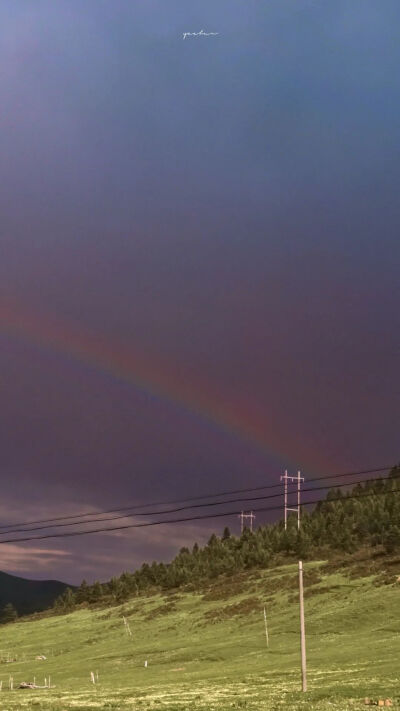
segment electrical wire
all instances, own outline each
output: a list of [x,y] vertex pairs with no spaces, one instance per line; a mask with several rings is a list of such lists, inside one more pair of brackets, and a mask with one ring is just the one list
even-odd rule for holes
[[[192,516],[175,519],[129,524],[113,527],[93,529],[88,531],[74,531],[59,533],[52,533],[39,536],[33,536],[22,538],[14,538],[2,540],[1,544],[42,540],[52,538],[60,538],[73,537],[92,534],[104,533],[123,530],[141,528],[202,520],[224,517],[241,514],[240,510]],[[318,499],[302,503],[302,506],[323,503],[330,504],[336,501],[346,502],[350,500],[392,494],[400,494],[400,489],[383,492],[375,492],[367,494],[357,494],[344,497],[342,496],[328,499]],[[263,507],[253,509],[253,512],[260,513],[281,510],[281,506]]]
[[[264,496],[240,497],[240,498],[204,503],[193,504],[172,509],[134,514],[131,513],[109,517],[93,519],[89,521],[80,521],[64,523],[58,523],[28,528],[16,528],[10,531],[0,531],[0,536],[6,535],[10,533],[24,533],[34,531],[89,524],[119,520],[132,517],[133,515],[150,516],[162,515],[176,513],[189,509],[207,508],[217,506],[233,503],[268,500],[282,496],[282,492]],[[348,486],[354,486],[358,484],[369,483],[380,481],[388,481],[388,479],[383,477],[371,478],[373,479],[352,481],[335,485],[335,489]],[[327,486],[319,486],[321,487],[304,488],[300,491],[303,494],[316,491],[326,490]],[[400,474],[391,478],[393,479],[400,478]]]
[[[130,511],[130,515],[138,514],[139,510],[150,506],[171,505],[194,501],[199,501],[203,499],[229,495],[281,488],[282,484],[275,484],[255,487],[231,490],[210,494],[166,501],[152,502],[146,504],[132,505],[99,511],[95,511],[72,515],[68,515],[45,519],[41,519],[11,524],[6,524],[0,525],[0,532],[9,533],[17,532],[15,529],[36,524],[48,523],[95,516],[105,515],[111,513],[117,513],[121,511]],[[386,471],[394,468],[398,465],[389,465],[371,469],[322,476],[307,480],[313,482],[361,475]],[[90,523],[90,521],[81,521],[78,523]],[[187,506],[186,508],[194,508],[194,506]],[[147,515],[154,515],[152,511]],[[164,512],[157,512],[160,514]]]

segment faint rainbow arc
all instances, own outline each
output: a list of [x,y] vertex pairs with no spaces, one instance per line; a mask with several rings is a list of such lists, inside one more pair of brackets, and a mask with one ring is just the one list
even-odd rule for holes
[[255,409],[242,411],[239,402],[229,406],[214,394],[210,392],[210,387],[207,382],[197,386],[180,379],[180,375],[167,366],[165,362],[161,364],[131,348],[117,348],[109,341],[95,334],[84,331],[75,325],[50,316],[14,300],[7,298],[0,301],[0,330],[19,336],[29,343],[58,352],[131,384],[141,390],[168,401],[198,416],[227,433],[235,435],[240,439],[256,446],[266,454],[277,458],[288,457],[284,444],[286,440],[278,431],[271,418],[267,418],[265,413],[255,415]]

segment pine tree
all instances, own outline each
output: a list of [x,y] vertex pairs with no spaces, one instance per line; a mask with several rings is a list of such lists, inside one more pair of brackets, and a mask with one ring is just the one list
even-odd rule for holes
[[88,600],[88,590],[89,588],[87,583],[84,579],[81,584],[76,593],[76,601],[78,604],[83,602],[87,602]]
[[226,526],[224,529],[222,537],[222,541],[226,541],[230,539],[231,535],[231,533],[229,527]]
[[299,559],[307,558],[310,552],[311,544],[310,536],[306,533],[299,529],[294,547],[296,555]]
[[65,611],[70,611],[74,608],[75,604],[75,597],[73,592],[71,588],[68,587],[65,591],[63,597],[62,595],[64,606]]
[[385,549],[387,553],[392,554],[400,548],[400,529],[395,525],[388,530],[384,537],[384,543]]
[[7,603],[1,610],[0,615],[0,619],[1,623],[5,624],[10,622],[14,622],[17,619],[18,615],[17,611],[12,603]]
[[91,588],[90,593],[90,599],[92,602],[96,602],[100,600],[103,596],[103,592],[102,587],[99,581],[96,581]]
[[218,541],[217,536],[213,533],[210,537],[208,542],[207,545],[207,546],[211,548],[217,545]]

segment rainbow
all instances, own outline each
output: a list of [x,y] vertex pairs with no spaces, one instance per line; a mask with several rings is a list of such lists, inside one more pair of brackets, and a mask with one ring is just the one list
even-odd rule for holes
[[[30,344],[54,351],[89,365],[116,378],[121,379],[146,392],[182,408],[210,423],[215,427],[255,446],[269,456],[287,459],[287,437],[278,430],[273,418],[258,410],[254,403],[244,403],[239,401],[227,402],[226,396],[219,395],[209,382],[197,379],[195,384],[172,364],[164,360],[160,362],[155,357],[136,348],[115,343],[97,334],[83,329],[75,323],[71,323],[13,298],[3,296],[0,300],[0,331],[22,339]],[[308,455],[306,464],[308,469],[317,471],[311,459]],[[304,452],[299,450],[298,455],[302,457],[304,466]],[[288,464],[294,464],[292,456]]]

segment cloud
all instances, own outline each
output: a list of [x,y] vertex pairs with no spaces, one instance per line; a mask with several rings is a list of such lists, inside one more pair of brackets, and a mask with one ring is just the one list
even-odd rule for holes
[[66,560],[72,556],[69,551],[50,548],[39,548],[41,547],[28,548],[23,545],[13,544],[6,544],[1,547],[1,563],[3,571],[22,574],[25,577],[27,570],[35,573],[35,578],[46,577],[53,577],[51,573],[55,565],[59,563],[60,559]]
[[[132,571],[141,566],[143,562],[154,559],[166,562],[170,561],[183,546],[191,546],[196,541],[203,545],[215,528],[212,521],[201,524],[188,522],[177,525],[164,524],[153,527],[134,528],[83,536],[10,543],[2,546],[1,568],[6,572],[34,578],[55,578],[78,584],[84,578],[89,582],[99,579],[103,581],[126,570]],[[80,514],[86,512],[100,513],[97,508],[83,501],[80,503],[69,501],[63,496],[55,496],[53,491],[53,497],[45,502],[27,500],[21,503],[14,497],[9,500],[3,498],[0,504],[0,518],[4,525],[14,525],[24,521],[33,521],[54,517]],[[107,526],[143,523],[147,518],[138,516],[132,516],[103,523]],[[61,533],[75,530],[73,526],[26,532],[27,536],[40,536],[48,532]],[[13,533],[2,535],[0,531],[0,540],[13,535]],[[101,527],[101,522],[93,522],[92,527]],[[25,533],[17,533],[15,537],[23,537]]]

